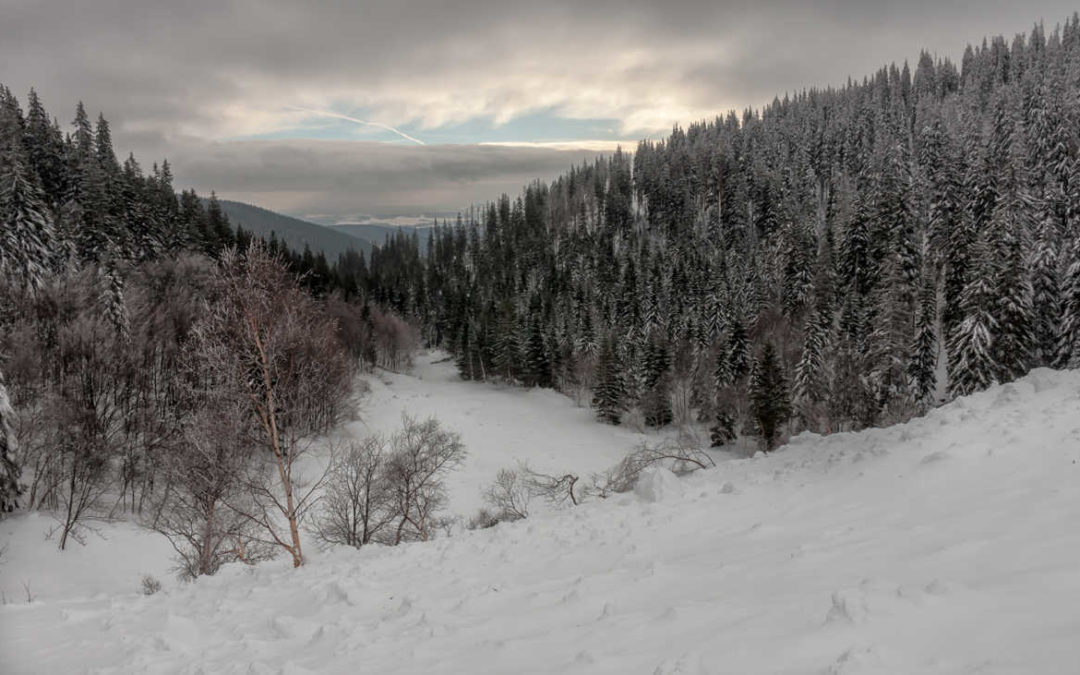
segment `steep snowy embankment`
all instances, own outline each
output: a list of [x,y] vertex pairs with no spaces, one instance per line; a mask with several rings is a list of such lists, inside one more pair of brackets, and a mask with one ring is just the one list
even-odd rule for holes
[[800,438],[771,456],[730,462],[680,482],[658,473],[646,491],[427,544],[327,552],[295,572],[282,563],[226,569],[217,576],[148,597],[129,595],[0,607],[0,672],[456,673],[1074,673],[1080,658],[1080,464],[1080,373],[1037,371],[1022,381],[955,402],[907,425],[862,433]]

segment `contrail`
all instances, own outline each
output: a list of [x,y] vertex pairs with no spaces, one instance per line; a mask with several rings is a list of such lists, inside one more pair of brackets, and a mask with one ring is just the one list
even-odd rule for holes
[[425,145],[424,142],[401,131],[391,126],[377,122],[364,120],[342,114],[327,111],[323,111],[295,106],[287,106],[287,109],[333,118],[350,121],[358,124],[378,127],[392,132],[411,142],[421,145]]

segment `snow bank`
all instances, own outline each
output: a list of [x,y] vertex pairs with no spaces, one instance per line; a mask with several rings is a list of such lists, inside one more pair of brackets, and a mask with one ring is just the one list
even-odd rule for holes
[[634,493],[642,500],[646,502],[658,502],[677,498],[682,492],[682,484],[677,476],[673,472],[663,467],[653,466],[647,468],[642,471],[634,487]]
[[[663,472],[650,473],[632,494],[424,544],[326,552],[298,571],[276,562],[252,568],[231,566],[216,576],[146,597],[131,592],[0,607],[0,672],[198,673],[793,673],[1072,673],[1080,659],[1080,566],[1080,373],[1039,370],[1024,380],[957,401],[907,425],[855,434],[804,435],[770,456],[728,462],[675,483]],[[495,423],[476,409],[477,428]]]

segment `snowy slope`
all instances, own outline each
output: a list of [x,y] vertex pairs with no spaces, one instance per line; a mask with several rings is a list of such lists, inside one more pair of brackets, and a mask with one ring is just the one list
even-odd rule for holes
[[0,607],[0,672],[207,673],[661,673],[1076,673],[1080,649],[1080,373],[1039,370],[1019,382],[962,399],[907,425],[855,434],[800,437],[771,456],[731,461],[682,481],[658,472],[635,494],[425,544],[322,553],[295,572],[283,562],[226,571],[146,598],[133,592]]
[[577,407],[570,398],[549,389],[530,389],[462,381],[444,352],[420,353],[410,374],[398,374],[382,371],[366,378],[372,391],[361,403],[361,421],[349,425],[347,431],[354,436],[363,437],[373,432],[389,435],[400,428],[402,411],[420,419],[433,415],[447,428],[460,434],[468,453],[465,464],[447,478],[449,512],[470,517],[482,504],[481,493],[501,468],[514,468],[518,461],[526,461],[537,471],[561,474],[571,472],[587,477],[590,473],[603,471],[618,462],[636,445],[650,438],[627,428],[598,424],[591,408]]

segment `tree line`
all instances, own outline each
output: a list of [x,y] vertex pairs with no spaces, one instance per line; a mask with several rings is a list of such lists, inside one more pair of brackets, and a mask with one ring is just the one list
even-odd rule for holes
[[558,388],[592,404],[601,420],[657,426],[705,421],[718,445],[742,432],[759,434],[770,448],[784,427],[826,432],[885,424],[909,418],[948,398],[1018,378],[1034,367],[1078,367],[1080,358],[1080,21],[1075,14],[1050,32],[1040,25],[1010,41],[998,36],[966,49],[960,64],[922,52],[915,67],[891,65],[842,87],[801,91],[766,106],[673,130],[670,137],[576,167],[550,183],[533,182],[517,198],[503,196],[434,229],[424,260],[406,236],[388,243],[392,269],[367,269],[368,292],[423,326],[425,340],[452,351],[462,377]]
[[92,125],[81,103],[66,134],[31,90],[25,114],[12,92],[0,86],[0,459],[0,514],[17,508],[45,509],[57,516],[55,535],[61,549],[93,527],[93,520],[129,513],[170,537],[188,575],[206,574],[228,559],[256,559],[275,550],[288,552],[296,565],[303,561],[300,527],[318,482],[294,472],[295,462],[312,441],[352,413],[353,376],[360,367],[405,367],[414,338],[412,327],[337,281],[322,255],[288,250],[273,237],[266,243],[231,225],[214,196],[204,202],[193,190],[176,194],[168,161],[144,174],[134,156],[118,163],[104,116]]

